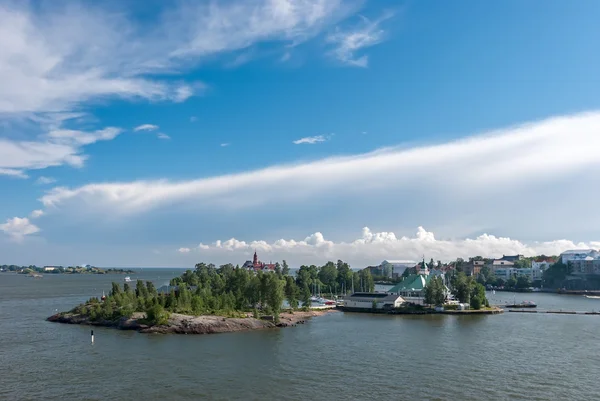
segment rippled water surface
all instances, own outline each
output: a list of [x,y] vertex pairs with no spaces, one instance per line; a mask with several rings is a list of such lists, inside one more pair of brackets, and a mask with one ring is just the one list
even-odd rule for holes
[[[13,274],[0,274],[0,400],[197,400],[376,400],[559,400],[596,399],[600,393],[600,316],[581,316],[507,313],[499,316],[383,316],[336,313],[314,319],[308,324],[288,329],[200,336],[150,335],[94,327],[96,342],[90,345],[90,328],[44,322],[45,318],[57,310],[66,310],[78,303],[109,290],[111,280],[122,280],[122,276],[50,275],[35,279]],[[545,294],[516,294],[516,301],[533,300],[542,308],[584,311],[600,310],[600,301],[582,297]],[[182,271],[146,269],[131,278],[151,279],[160,286]],[[488,296],[498,303],[514,300],[513,294],[499,293]]]

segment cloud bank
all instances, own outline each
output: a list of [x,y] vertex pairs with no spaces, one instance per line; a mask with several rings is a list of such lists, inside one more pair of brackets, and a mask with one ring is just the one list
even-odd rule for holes
[[264,260],[280,260],[285,259],[296,264],[321,264],[328,260],[341,260],[351,261],[355,268],[378,264],[385,259],[401,259],[418,260],[422,258],[447,261],[461,257],[465,259],[475,256],[492,257],[521,254],[527,256],[544,255],[557,255],[566,250],[579,249],[600,248],[600,242],[577,243],[567,240],[561,240],[526,244],[514,239],[484,234],[472,239],[455,239],[441,240],[436,238],[433,233],[419,227],[414,237],[398,237],[392,232],[373,232],[367,227],[363,227],[361,238],[348,242],[336,242],[325,239],[322,233],[317,232],[301,240],[289,240],[281,239],[271,242],[261,240],[241,241],[234,238],[224,241],[217,240],[211,244],[200,244],[192,249],[180,247],[179,252],[191,253],[195,259],[209,261],[213,258],[242,264],[255,249]]
[[55,187],[39,199],[48,208],[73,211],[90,209],[123,215],[148,212],[165,206],[192,202],[196,207],[214,209],[243,209],[260,207],[285,201],[288,206],[331,194],[338,197],[353,195],[367,199],[379,190],[385,190],[388,197],[433,187],[437,193],[447,191],[446,198],[473,199],[474,195],[490,200],[492,205],[503,199],[494,197],[505,196],[505,185],[526,188],[532,184],[547,183],[600,167],[600,136],[596,135],[600,127],[600,113],[595,112],[549,119],[441,144],[406,148],[389,148],[355,156],[333,157],[307,163],[274,166],[260,170],[186,181],[163,180],[88,184],[78,187]]

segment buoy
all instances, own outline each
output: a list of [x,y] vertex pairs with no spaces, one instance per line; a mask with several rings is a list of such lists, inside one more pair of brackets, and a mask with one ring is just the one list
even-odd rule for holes
[[91,331],[91,342],[93,345],[94,341],[94,333],[92,329]]

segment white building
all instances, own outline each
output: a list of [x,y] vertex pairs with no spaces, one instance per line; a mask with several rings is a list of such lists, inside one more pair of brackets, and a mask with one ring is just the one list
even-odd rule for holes
[[506,268],[502,267],[504,268],[496,268],[494,271],[494,275],[499,279],[501,279],[505,281],[505,282],[514,276],[514,268]]
[[596,250],[590,249],[581,249],[577,250],[571,250],[563,252],[560,256],[560,260],[562,263],[567,265],[570,261],[575,260],[581,260],[587,257],[597,258],[600,257],[600,253]]
[[386,276],[391,278],[395,275],[401,275],[408,268],[414,268],[417,262],[409,260],[384,260],[379,266],[382,272],[382,275],[386,275]]
[[514,267],[514,262],[503,260],[494,260],[491,265],[491,269],[493,273],[497,275],[496,272],[498,269],[509,269]]
[[54,270],[59,268],[52,266],[45,266],[44,269],[44,271],[48,272],[49,271],[54,271]]
[[569,260],[569,264],[571,268],[571,273],[574,275],[600,275],[600,257],[587,256],[583,256]]
[[546,261],[542,261],[538,262],[534,261],[531,262],[532,274],[532,281],[542,280],[544,272],[555,262],[547,260]]
[[389,309],[399,307],[404,303],[403,298],[398,295],[382,293],[354,293],[344,299],[344,307],[350,309],[373,309],[374,302],[377,309]]

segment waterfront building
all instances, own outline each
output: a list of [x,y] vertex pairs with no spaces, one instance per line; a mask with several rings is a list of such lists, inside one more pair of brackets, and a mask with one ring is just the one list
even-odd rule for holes
[[578,250],[569,250],[561,253],[560,258],[561,263],[568,265],[570,261],[575,260],[582,260],[588,257],[596,258],[600,257],[600,253],[596,250],[590,249],[580,249]]
[[519,254],[517,255],[511,256],[507,255],[503,255],[503,257],[499,259],[501,260],[510,262],[514,262],[525,259],[524,258],[524,255]]
[[258,259],[257,253],[255,250],[253,257],[253,261],[247,261],[243,264],[242,268],[253,271],[265,271],[274,272],[275,270],[275,264],[271,263],[267,264],[262,262]]
[[[388,294],[393,294],[401,296],[405,302],[422,305],[424,302],[424,298],[425,294],[424,289],[433,276],[433,275],[417,274],[415,275],[411,275],[407,277],[400,283],[388,290]],[[449,289],[446,286],[446,295],[450,293]]]
[[58,269],[58,267],[52,266],[44,266],[43,270],[46,272],[53,271],[57,269]]
[[399,307],[404,303],[404,299],[400,295],[381,293],[354,293],[344,299],[344,308],[349,309],[371,309],[375,306],[376,309],[390,309]]
[[470,276],[474,276],[476,277],[480,274],[481,270],[485,265],[485,263],[482,259],[478,261],[472,261],[468,263],[465,266],[463,263],[463,269],[466,275]]
[[409,260],[385,260],[378,266],[379,270],[379,275],[385,276],[389,278],[397,277],[403,274],[406,269],[415,267],[417,264],[417,262]]
[[571,274],[576,275],[600,275],[600,256],[585,256],[581,255],[568,261],[568,265],[571,267]]
[[545,260],[537,261],[533,261],[531,262],[532,274],[532,281],[537,281],[542,280],[544,272],[551,266],[555,263],[555,260],[551,259],[547,259]]
[[514,267],[514,262],[498,259],[499,260],[494,260],[491,262],[490,269],[491,269],[493,273],[497,275],[496,272],[499,269],[510,269]]
[[498,279],[501,279],[505,281],[505,282],[513,276],[513,272],[514,268],[499,268],[495,269],[494,274]]

